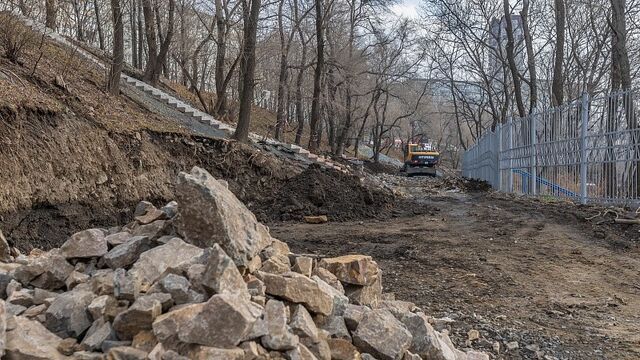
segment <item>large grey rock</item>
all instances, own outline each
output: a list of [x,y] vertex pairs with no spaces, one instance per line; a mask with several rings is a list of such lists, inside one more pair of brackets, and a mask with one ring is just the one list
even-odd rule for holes
[[212,347],[227,348],[237,346],[249,333],[257,317],[250,308],[250,303],[242,297],[235,294],[226,293],[212,296],[207,302],[198,304],[188,305],[160,316],[153,324],[153,332],[161,343],[174,343],[178,342],[198,344]]
[[253,214],[235,196],[224,183],[218,181],[202,168],[194,167],[190,173],[180,173],[176,190],[176,195],[179,206],[176,222],[179,233],[183,234],[184,238],[192,244],[202,247],[209,247],[216,243],[220,245],[238,266],[247,266],[252,258],[271,243],[271,238],[266,227],[258,222]]
[[147,360],[147,352],[128,346],[117,346],[119,347],[114,347],[110,349],[107,356],[108,360]]
[[304,304],[310,311],[325,315],[331,314],[333,307],[333,296],[320,287],[317,282],[301,274],[293,272],[280,275],[265,273],[260,273],[266,287],[266,293],[275,296],[281,297],[292,302]]
[[66,260],[64,256],[60,255],[58,250],[53,250],[34,258],[29,258],[28,263],[17,268],[14,272],[14,277],[23,284],[30,284],[40,288],[52,290],[65,286],[65,281],[68,276],[74,269]]
[[203,249],[197,247],[186,243],[178,238],[173,238],[163,245],[156,247],[141,254],[138,260],[129,271],[129,275],[133,276],[140,285],[141,289],[148,288],[165,273],[168,269],[175,269],[179,271],[185,271],[193,264],[199,262],[203,254]]
[[116,340],[116,335],[110,323],[102,319],[99,319],[94,322],[85,335],[80,345],[85,350],[90,350],[92,351],[101,349],[103,342],[107,340]]
[[150,330],[154,321],[162,312],[162,302],[151,295],[146,295],[138,298],[129,309],[117,315],[113,323],[113,327],[119,339],[126,340],[131,340],[138,332],[145,330]]
[[404,354],[409,348],[412,342],[412,335],[388,310],[373,310],[365,314],[357,329],[353,334],[353,344],[362,352],[371,354],[380,360],[400,360]]
[[201,279],[201,284],[206,290],[212,294],[231,293],[236,293],[248,299],[250,296],[248,292],[247,287],[237,267],[233,261],[217,243],[210,248],[208,262]]
[[361,286],[359,285],[345,285],[345,293],[348,297],[351,302],[360,305],[367,305],[373,307],[377,307],[382,297],[382,292],[381,273],[378,273],[377,280],[370,285]]
[[317,358],[306,346],[302,344],[298,344],[296,348],[287,352],[286,355],[289,360],[317,360]]
[[280,301],[271,299],[266,303],[264,311],[264,319],[268,330],[267,335],[262,337],[262,344],[265,348],[280,351],[291,350],[295,349],[298,344],[299,340],[298,336],[290,332],[287,325],[287,313],[288,311],[285,305]]
[[103,258],[106,265],[113,269],[122,268],[127,267],[137,261],[140,255],[151,248],[151,244],[149,238],[145,236],[136,236],[131,238],[126,242],[113,248]]
[[163,292],[170,295],[176,305],[191,303],[202,302],[206,300],[204,295],[197,292],[191,288],[191,285],[188,279],[182,276],[170,273],[161,279],[153,286],[149,292]]
[[326,331],[331,338],[339,338],[351,341],[351,337],[349,331],[346,326],[344,319],[340,316],[318,316],[317,324],[319,325],[321,329]]
[[442,346],[438,340],[436,332],[428,321],[427,317],[423,314],[405,313],[402,318],[401,321],[409,332],[413,335],[412,341],[409,350],[413,353],[417,354],[426,359],[442,360],[446,359],[444,356]]
[[113,293],[117,300],[126,300],[132,303],[138,295],[140,291],[140,283],[132,276],[126,273],[126,272],[122,267],[113,272]]
[[347,255],[333,258],[326,258],[321,260],[318,265],[328,270],[336,276],[341,282],[356,285],[372,285],[377,278],[379,273],[379,268],[377,264],[370,256],[360,255]]
[[125,231],[121,232],[119,232],[106,236],[105,239],[110,247],[114,247],[125,243],[130,239],[133,237],[129,232]]
[[326,269],[320,267],[316,267],[313,271],[313,275],[317,276],[340,292],[344,294],[344,288],[342,284],[335,275]]
[[7,314],[4,301],[0,299],[0,358],[4,357],[5,352],[6,342],[7,318]]
[[304,306],[300,305],[295,305],[293,309],[291,317],[290,326],[295,334],[301,337],[308,337],[315,341],[319,339],[318,329],[311,316]]
[[12,323],[11,330],[6,333],[6,340],[5,359],[51,360],[58,360],[67,358],[58,352],[57,348],[62,339],[49,331],[41,324],[34,320],[30,320],[24,317],[18,316],[12,318]]
[[108,295],[102,295],[95,298],[89,305],[87,309],[90,314],[94,320],[102,319],[103,318],[110,321],[117,315],[118,307],[118,303],[114,296]]
[[186,352],[187,356],[185,358],[192,360],[245,360],[245,353],[243,349],[239,348],[233,348],[227,349],[197,345],[192,347]]
[[352,304],[347,304],[344,309],[343,316],[345,323],[347,327],[350,331],[355,331],[359,324],[362,319],[367,312],[371,311],[371,309],[365,306],[358,305]]
[[106,254],[108,250],[108,245],[102,230],[98,229],[89,229],[73,234],[60,248],[60,254],[66,258],[83,258],[100,257]]
[[331,359],[336,360],[361,360],[360,352],[358,350],[349,340],[337,338],[332,338],[327,340],[329,347],[331,351]]
[[96,296],[92,291],[74,289],[73,291],[60,294],[53,301],[45,313],[45,325],[50,331],[63,338],[80,336],[83,332],[91,326],[92,321],[88,312],[87,308]]

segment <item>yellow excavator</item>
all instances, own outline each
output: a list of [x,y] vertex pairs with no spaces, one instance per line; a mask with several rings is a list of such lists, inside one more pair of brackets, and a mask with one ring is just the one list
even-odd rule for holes
[[431,144],[424,144],[410,143],[404,147],[404,164],[403,171],[406,172],[407,176],[420,175],[424,175],[437,176],[437,166],[440,159],[440,153],[432,148]]

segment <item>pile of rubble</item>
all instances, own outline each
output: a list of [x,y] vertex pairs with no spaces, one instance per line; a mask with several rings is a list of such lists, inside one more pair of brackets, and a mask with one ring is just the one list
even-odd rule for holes
[[227,188],[226,182],[215,179],[202,169],[194,168],[189,174],[181,172],[177,185],[177,200],[160,209],[147,202],[140,203],[135,210],[135,221],[121,228],[84,230],[71,236],[60,248],[45,252],[36,250],[27,256],[19,254],[0,240],[0,292],[0,349],[0,353],[8,359],[163,359],[436,359],[488,359],[487,355],[473,351],[463,352],[455,349],[446,333],[434,331],[430,319],[411,303],[394,300],[382,291],[380,269],[370,257],[359,255],[320,259],[292,254],[286,244],[270,236],[267,228],[256,221],[255,217]]

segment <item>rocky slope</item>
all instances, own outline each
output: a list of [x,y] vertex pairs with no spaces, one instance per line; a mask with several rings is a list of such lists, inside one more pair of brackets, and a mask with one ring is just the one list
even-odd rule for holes
[[431,318],[411,303],[395,300],[382,292],[382,274],[375,261],[369,256],[353,255],[319,259],[291,253],[286,244],[270,236],[268,229],[229,191],[227,182],[217,180],[199,167],[188,173],[181,173],[176,186],[176,200],[159,209],[147,202],[139,203],[134,212],[135,220],[124,227],[94,228],[75,233],[61,247],[48,251],[34,250],[27,256],[21,254],[4,240],[0,241],[0,296],[0,349],[8,359],[390,359],[488,359],[487,355],[472,351],[465,353],[454,348],[447,334],[434,331]]

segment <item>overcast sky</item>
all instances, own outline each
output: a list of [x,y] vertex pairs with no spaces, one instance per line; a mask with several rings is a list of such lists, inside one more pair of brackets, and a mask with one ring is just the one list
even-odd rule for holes
[[420,6],[421,0],[404,0],[393,6],[392,5],[391,9],[396,15],[400,16],[414,19],[418,17],[418,11]]

